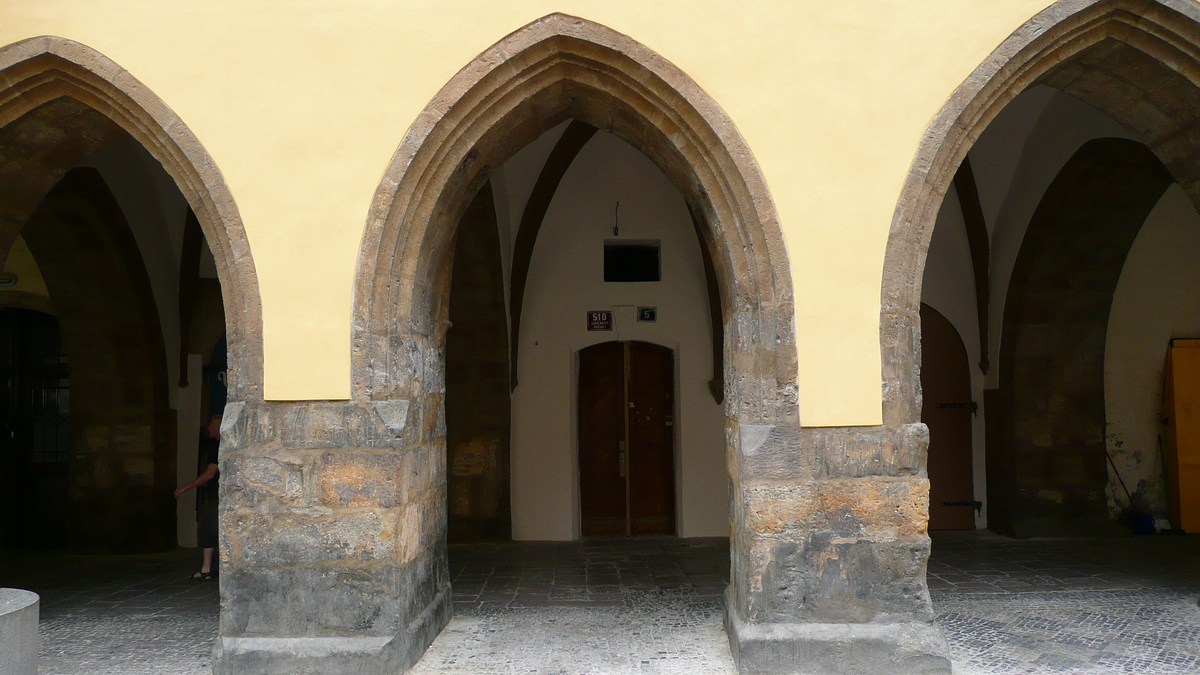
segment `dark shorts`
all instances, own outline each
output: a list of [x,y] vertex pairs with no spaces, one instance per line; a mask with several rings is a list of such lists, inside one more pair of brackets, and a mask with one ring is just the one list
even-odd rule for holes
[[197,513],[197,537],[199,548],[216,548],[218,544],[218,511],[216,503],[199,505]]

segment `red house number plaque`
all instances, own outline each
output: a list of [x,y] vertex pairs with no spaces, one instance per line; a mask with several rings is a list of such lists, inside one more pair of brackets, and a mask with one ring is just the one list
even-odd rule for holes
[[612,331],[612,312],[608,310],[587,311],[587,323],[589,331]]

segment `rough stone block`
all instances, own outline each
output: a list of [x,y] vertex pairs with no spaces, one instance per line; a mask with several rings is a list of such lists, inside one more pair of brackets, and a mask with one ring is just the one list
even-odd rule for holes
[[756,534],[796,540],[807,537],[814,531],[826,531],[849,537],[860,537],[872,532],[876,538],[882,535],[887,539],[924,534],[927,523],[929,483],[927,479],[918,477],[900,478],[869,478],[825,480],[794,484],[755,485],[742,488],[746,511],[743,526]]
[[889,540],[845,537],[819,531],[799,540],[764,538],[754,541],[743,566],[745,579],[733,580],[739,599],[738,611],[753,621],[798,622],[868,622],[909,620],[928,621],[933,615],[925,578],[925,566],[929,550],[928,538]]
[[405,477],[401,473],[401,453],[372,454],[357,452],[325,453],[319,471],[320,501],[328,506],[391,508],[404,502],[402,489]]
[[392,534],[394,516],[386,512],[368,511],[313,517],[289,513],[255,514],[227,514],[222,519],[222,528],[227,544],[224,548],[236,565],[295,565],[350,560],[362,561],[383,560],[391,557],[395,543]]

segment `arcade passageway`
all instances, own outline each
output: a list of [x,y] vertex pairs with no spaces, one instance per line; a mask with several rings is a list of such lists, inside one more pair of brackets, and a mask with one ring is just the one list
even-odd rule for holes
[[[412,672],[424,675],[447,673],[734,673],[722,622],[722,595],[728,574],[728,546],[722,539],[643,539],[455,545],[449,550],[456,616]],[[935,532],[928,578],[938,622],[949,639],[956,675],[1027,673],[1194,673],[1200,668],[1200,536],[1014,540],[983,531]],[[0,579],[40,592],[43,597],[41,667],[42,675],[198,675],[208,673],[218,614],[217,584],[187,581],[195,553],[182,548],[174,553],[128,556],[80,556],[54,552],[7,552],[0,560]]]

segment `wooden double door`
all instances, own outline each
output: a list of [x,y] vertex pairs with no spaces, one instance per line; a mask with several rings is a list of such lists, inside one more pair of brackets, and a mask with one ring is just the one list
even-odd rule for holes
[[930,485],[929,530],[974,529],[975,502],[972,471],[972,421],[977,405],[971,401],[971,388],[968,355],[960,336],[951,322],[930,306],[922,304],[920,310],[922,345],[921,383],[923,392],[922,420],[929,428],[928,473]]
[[644,342],[607,342],[581,350],[579,358],[578,433],[581,525],[582,536],[675,535],[674,416],[674,355],[671,349]]

